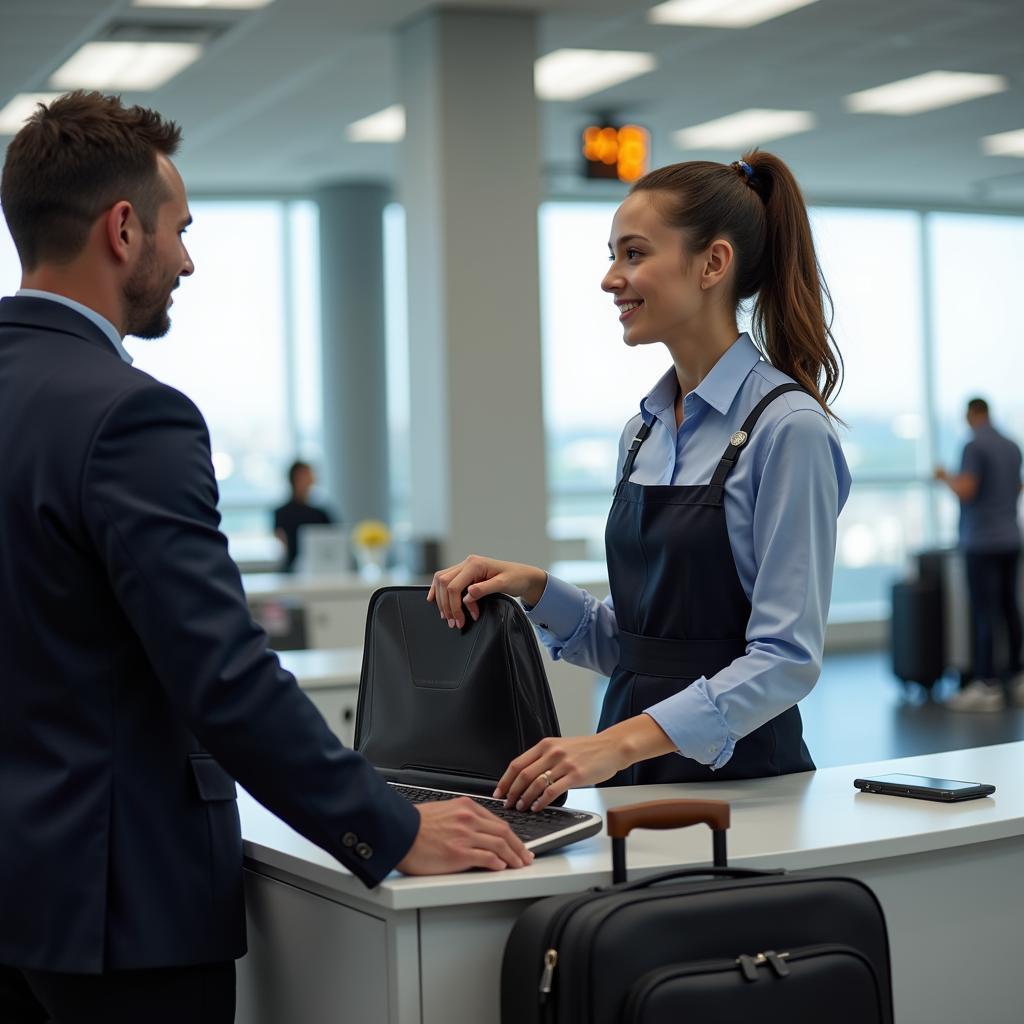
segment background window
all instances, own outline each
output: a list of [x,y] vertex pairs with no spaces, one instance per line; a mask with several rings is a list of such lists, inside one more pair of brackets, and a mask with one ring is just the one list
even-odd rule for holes
[[[965,416],[966,401],[978,395],[990,402],[993,423],[1024,445],[1024,335],[1021,331],[1018,294],[1024,262],[1024,217],[934,213],[925,218],[931,274],[931,318],[935,342],[934,361],[937,449],[940,460],[949,468],[958,469],[961,449],[968,438]],[[956,499],[943,488],[939,493],[939,533],[949,543],[955,538],[958,509]]]
[[[846,380],[834,410],[848,425],[839,428],[854,477],[853,493],[840,519],[831,617],[836,618],[880,618],[888,614],[889,586],[905,571],[908,555],[938,541],[937,492],[930,480],[937,444],[931,430],[930,338],[926,337],[924,216],[914,211],[816,208],[810,212],[818,253],[837,311],[833,329],[845,360]],[[618,436],[642,396],[671,363],[662,345],[627,350],[609,301],[598,286],[607,266],[607,235],[615,203],[546,203],[541,210],[541,286],[551,534],[567,548],[583,548],[590,557],[603,559],[603,530],[612,488]],[[1024,220],[1018,218],[1006,235],[1004,295],[1011,289],[1012,253],[1021,251]],[[1010,336],[1010,324],[991,324],[989,368],[998,366],[994,346]],[[981,251],[977,240],[946,242],[952,254]],[[932,294],[963,295],[963,291],[936,284]],[[979,369],[987,361],[974,348],[973,356]],[[977,260],[979,283],[988,266]],[[1011,371],[1005,378],[1011,388],[1018,377]],[[961,381],[964,372],[956,368],[950,378]],[[745,311],[740,317],[740,330],[749,325]],[[1024,400],[1012,407],[1024,416]],[[957,393],[955,416],[962,416]]]
[[602,291],[599,284],[608,270],[608,242],[615,203],[546,203],[541,206],[539,223],[544,389],[551,536],[556,540],[582,539],[587,557],[603,559],[604,521],[610,504],[620,432],[629,418],[639,411],[639,401],[672,363],[660,344],[629,349],[624,344],[612,297]]
[[16,249],[7,229],[6,223],[0,220],[0,295],[12,295],[19,288],[21,276],[21,269]]
[[[286,466],[298,455],[317,461],[322,453],[320,375],[318,214],[315,202],[264,200],[238,201],[193,199],[189,204],[195,220],[184,237],[197,271],[174,292],[171,332],[165,338],[149,341],[130,338],[125,343],[139,368],[184,392],[197,404],[208,422],[224,526],[237,557],[273,555],[265,543],[255,551],[250,539],[270,537],[270,510],[284,499]],[[6,295],[17,290],[21,271],[5,225],[0,232],[0,285]]]
[[405,219],[404,208],[398,203],[388,203],[383,212],[386,364],[391,521],[401,531],[407,530],[411,519],[410,504],[411,455],[409,358]]
[[846,425],[838,428],[854,481],[851,496],[839,520],[831,617],[835,619],[872,619],[887,616],[890,582],[903,573],[909,555],[927,545],[932,535],[927,481],[932,461],[928,432],[922,304],[921,216],[909,211],[817,208],[810,211],[816,246],[835,309],[833,331],[844,361],[846,379],[833,409]]

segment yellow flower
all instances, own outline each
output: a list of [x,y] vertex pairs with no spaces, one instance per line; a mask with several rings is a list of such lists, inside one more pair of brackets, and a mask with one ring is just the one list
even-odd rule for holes
[[352,536],[353,542],[360,547],[373,548],[385,547],[390,543],[391,537],[390,531],[386,524],[377,520],[362,520],[353,527]]

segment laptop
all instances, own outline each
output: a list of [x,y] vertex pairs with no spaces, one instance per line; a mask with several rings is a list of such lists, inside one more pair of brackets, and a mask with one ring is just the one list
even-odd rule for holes
[[514,808],[506,808],[502,800],[471,793],[430,788],[389,781],[389,785],[412,803],[421,803],[467,796],[507,823],[528,849],[535,854],[553,850],[593,835],[600,831],[603,821],[599,815],[566,807],[549,806],[539,811],[519,811]]
[[351,558],[348,529],[334,524],[304,524],[298,528],[297,538],[298,554],[295,566],[296,572],[301,575],[312,576],[344,575],[351,572]]
[[498,594],[482,600],[480,621],[469,618],[462,629],[449,629],[426,599],[427,587],[383,587],[373,594],[369,604],[353,745],[401,795],[415,804],[466,796],[508,823],[532,853],[546,852],[593,835],[603,827],[601,815],[554,805],[536,813],[508,808],[491,794],[510,761],[544,737],[559,734],[557,718],[533,630],[517,602]]

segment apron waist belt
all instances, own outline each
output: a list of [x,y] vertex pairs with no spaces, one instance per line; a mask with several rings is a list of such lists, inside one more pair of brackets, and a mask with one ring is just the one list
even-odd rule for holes
[[619,643],[619,667],[635,674],[691,679],[713,675],[747,652],[745,638],[702,641],[648,637],[621,631],[618,635]]

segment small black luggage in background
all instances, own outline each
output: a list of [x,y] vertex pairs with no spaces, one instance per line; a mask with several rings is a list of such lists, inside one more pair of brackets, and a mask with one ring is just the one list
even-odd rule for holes
[[[515,923],[507,943],[502,967],[501,1000],[502,1024],[678,1024],[685,1021],[726,1024],[749,1020],[793,1024],[893,1024],[888,938],[881,908],[869,888],[857,880],[838,877],[789,877],[785,873],[726,868],[725,837],[730,807],[724,802],[667,800],[609,810],[608,830],[613,839],[613,886],[573,895],[551,897],[532,904]],[[678,870],[629,883],[625,882],[625,837],[634,828],[676,828],[701,822],[711,825],[715,843],[715,867]]]
[[944,674],[946,661],[945,652],[941,583],[936,578],[895,582],[892,588],[891,644],[894,675],[905,682],[917,682],[930,689]]

